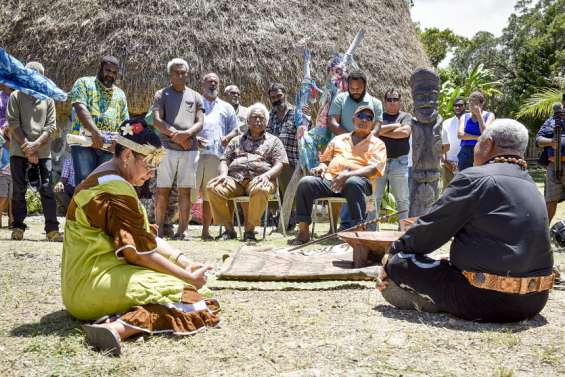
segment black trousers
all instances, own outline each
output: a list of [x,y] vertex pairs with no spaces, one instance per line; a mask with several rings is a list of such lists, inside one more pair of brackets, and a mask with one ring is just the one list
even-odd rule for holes
[[434,260],[424,255],[399,253],[390,258],[386,267],[386,271],[390,279],[401,287],[432,300],[439,311],[446,312],[463,319],[482,322],[516,322],[531,318],[540,312],[544,307],[548,298],[548,291],[523,295],[506,293],[473,287],[456,267],[446,260]]
[[314,200],[323,197],[345,197],[348,205],[352,226],[364,221],[366,214],[366,195],[371,195],[372,191],[372,187],[368,178],[359,176],[354,176],[347,179],[340,193],[336,193],[331,190],[331,181],[320,177],[306,176],[301,179],[297,190],[296,201],[296,218],[297,222],[311,223],[311,216]]
[[52,177],[52,166],[51,159],[40,159],[38,165],[32,165],[26,158],[15,156],[10,156],[10,164],[13,186],[12,204],[13,218],[12,227],[20,229],[26,229],[24,221],[27,216],[27,208],[25,195],[28,187],[28,168],[37,168],[39,171],[39,192],[41,199],[45,221],[45,232],[57,231],[59,225],[56,214],[56,202],[53,190]]

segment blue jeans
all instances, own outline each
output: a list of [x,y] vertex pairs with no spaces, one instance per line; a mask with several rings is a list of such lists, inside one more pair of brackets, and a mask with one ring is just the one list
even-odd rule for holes
[[376,183],[375,197],[376,207],[376,217],[380,212],[380,207],[387,183],[390,185],[390,188],[397,204],[397,211],[407,211],[398,216],[400,219],[404,219],[408,217],[409,201],[408,167],[408,155],[404,155],[397,158],[389,158],[383,176],[377,178]]
[[71,146],[71,152],[75,174],[75,185],[77,186],[94,170],[103,163],[112,159],[113,154],[102,150],[88,147],[76,146]]
[[463,145],[465,146],[461,146],[460,152],[458,154],[458,171],[462,171],[467,168],[473,166],[474,160],[474,145]]

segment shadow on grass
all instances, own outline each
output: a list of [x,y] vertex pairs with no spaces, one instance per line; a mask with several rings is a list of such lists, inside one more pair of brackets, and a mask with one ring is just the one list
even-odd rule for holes
[[473,332],[482,332],[487,331],[517,333],[533,328],[544,326],[548,323],[545,317],[539,314],[528,320],[519,322],[502,324],[496,323],[482,323],[460,319],[444,313],[435,313],[421,312],[414,310],[404,310],[398,309],[391,305],[381,304],[374,307],[373,310],[381,313],[384,317],[394,319],[401,320],[413,323],[428,325],[441,328]]
[[62,337],[67,337],[81,326],[81,322],[72,317],[66,310],[60,310],[49,314],[42,317],[38,323],[30,323],[21,325],[11,330],[9,335],[17,337],[31,337],[51,335]]

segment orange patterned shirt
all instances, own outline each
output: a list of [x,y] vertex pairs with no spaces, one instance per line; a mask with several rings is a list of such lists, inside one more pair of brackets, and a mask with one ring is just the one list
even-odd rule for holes
[[347,133],[336,136],[332,139],[323,153],[320,157],[320,161],[327,164],[328,168],[324,176],[326,179],[331,180],[338,174],[346,170],[356,170],[371,165],[376,167],[377,171],[376,175],[368,177],[370,180],[383,175],[386,165],[387,157],[385,143],[371,133],[370,135],[355,145],[353,143],[351,133]]

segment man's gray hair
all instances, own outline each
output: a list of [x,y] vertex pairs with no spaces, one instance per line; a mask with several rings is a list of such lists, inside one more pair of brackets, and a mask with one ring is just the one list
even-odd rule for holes
[[512,119],[496,119],[491,125],[486,128],[480,138],[491,138],[494,142],[497,148],[507,149],[516,151],[523,155],[524,155],[527,147],[529,137],[527,128],[521,123]]
[[188,63],[183,59],[179,58],[175,58],[173,59],[167,63],[167,73],[170,74],[174,66],[184,66],[187,70],[188,72],[189,68]]
[[266,123],[270,122],[269,121],[269,112],[267,108],[263,103],[258,102],[251,105],[248,109],[247,122],[248,122],[253,112],[262,112],[265,117]]
[[224,90],[224,94],[226,94],[226,95],[233,90],[237,89],[238,90],[240,89],[235,85],[231,84],[233,85],[230,85],[226,86]]

